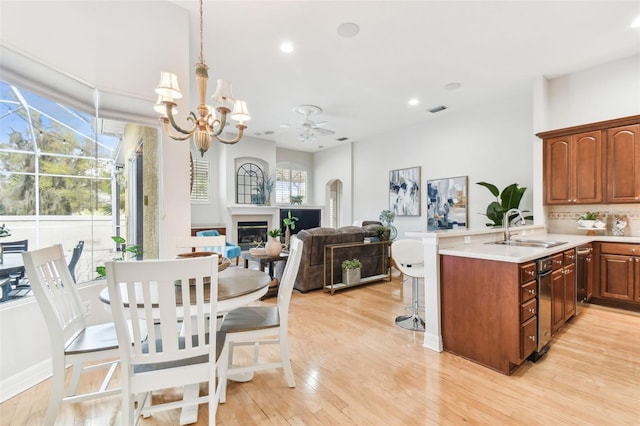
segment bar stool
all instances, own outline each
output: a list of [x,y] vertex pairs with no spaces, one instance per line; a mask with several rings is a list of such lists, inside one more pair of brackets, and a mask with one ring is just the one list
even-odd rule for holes
[[392,245],[392,258],[396,266],[404,276],[412,277],[413,285],[412,305],[410,308],[412,311],[411,315],[398,316],[395,320],[396,324],[403,328],[415,331],[425,331],[425,322],[419,313],[419,279],[424,277],[424,249],[421,241],[414,239],[404,239],[394,241]]

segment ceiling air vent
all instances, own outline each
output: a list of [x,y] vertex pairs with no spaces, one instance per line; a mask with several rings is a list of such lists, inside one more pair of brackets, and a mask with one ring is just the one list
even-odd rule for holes
[[428,110],[428,112],[433,113],[431,114],[435,113],[440,112],[447,109],[447,107],[442,105],[435,107]]

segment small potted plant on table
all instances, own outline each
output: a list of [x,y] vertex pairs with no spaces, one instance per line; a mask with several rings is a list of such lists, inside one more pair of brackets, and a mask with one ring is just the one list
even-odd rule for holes
[[275,228],[267,232],[269,237],[267,242],[265,246],[265,253],[269,256],[277,256],[281,253],[282,249],[282,245],[280,240],[281,232],[281,228]]
[[361,271],[362,265],[359,259],[355,258],[350,260],[344,260],[342,263],[342,269],[343,283],[348,285],[356,283],[361,280]]

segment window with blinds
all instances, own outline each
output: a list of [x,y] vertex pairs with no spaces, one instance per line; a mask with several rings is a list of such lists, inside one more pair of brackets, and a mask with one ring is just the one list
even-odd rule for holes
[[193,159],[193,182],[191,194],[191,201],[209,201],[209,161],[205,159]]
[[305,202],[307,179],[307,170],[298,170],[290,168],[276,168],[276,180],[275,184],[276,198],[276,203],[291,203],[291,196],[302,196],[302,198]]

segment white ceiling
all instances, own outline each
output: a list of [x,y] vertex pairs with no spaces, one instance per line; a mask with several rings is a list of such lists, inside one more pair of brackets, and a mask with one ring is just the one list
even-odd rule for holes
[[[439,116],[486,102],[532,91],[534,79],[541,76],[554,77],[640,53],[640,29],[631,29],[630,24],[640,13],[640,1],[232,1],[204,0],[205,59],[210,68],[209,96],[213,93],[216,78],[223,78],[233,82],[234,97],[246,100],[252,117],[246,131],[248,135],[274,140],[279,147],[310,151],[346,143],[335,140],[345,136],[350,141],[360,141],[374,135],[430,120],[437,120]],[[302,121],[291,109],[300,104],[314,104],[325,110],[312,118],[326,123],[323,127],[336,131],[334,136],[321,136],[312,144],[299,143],[296,130],[280,128],[280,124]],[[190,11],[192,57],[197,58],[199,46],[198,2],[175,0],[176,4]],[[354,38],[338,36],[337,27],[346,21],[358,24],[361,31]],[[296,49],[290,54],[280,53],[279,44],[286,40],[291,41]],[[445,83],[460,82],[463,87],[454,91],[444,90]],[[434,115],[426,111],[438,105],[448,106],[446,111]],[[407,101],[413,97],[421,99],[418,106],[410,107]]]

